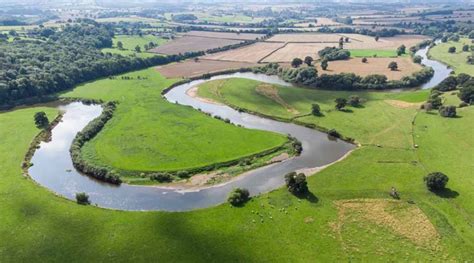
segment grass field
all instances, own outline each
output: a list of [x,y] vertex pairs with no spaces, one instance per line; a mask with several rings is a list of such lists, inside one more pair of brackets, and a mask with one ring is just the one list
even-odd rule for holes
[[84,146],[83,153],[87,160],[114,169],[128,171],[156,171],[171,170],[176,171],[200,167],[241,158],[280,146],[286,142],[286,136],[265,132],[240,128],[209,117],[204,114],[190,108],[169,103],[161,97],[160,92],[174,82],[161,76],[153,67],[149,69],[127,74],[133,80],[111,79],[100,80],[80,86],[73,91],[62,95],[66,97],[101,99],[107,101],[114,100],[119,101],[119,105],[113,118],[95,138]]
[[[462,49],[463,45],[467,44],[468,45],[472,45],[471,41],[466,38],[462,38],[459,42],[450,41],[446,43],[441,43],[437,45],[429,50],[429,54],[432,58],[442,62],[450,66],[454,70],[456,74],[463,73],[474,75],[474,66],[467,64],[467,57],[473,52],[463,52]],[[456,47],[456,53],[452,54],[448,52],[448,48],[452,46]]]
[[[317,201],[298,200],[282,189],[254,198],[244,208],[231,208],[227,205],[185,213],[145,212],[124,212],[81,206],[56,196],[22,176],[20,165],[31,140],[38,131],[31,120],[34,113],[45,108],[24,109],[0,114],[0,123],[9,129],[0,129],[0,194],[0,235],[0,256],[3,262],[29,261],[35,257],[47,262],[82,261],[147,261],[158,258],[163,261],[184,262],[236,261],[255,262],[270,261],[275,262],[348,261],[469,261],[473,256],[472,205],[472,157],[473,141],[466,137],[473,128],[474,107],[460,109],[461,118],[449,120],[433,115],[421,113],[415,123],[415,136],[420,150],[395,149],[388,147],[362,147],[351,154],[348,158],[308,179],[309,187],[317,197]],[[460,194],[455,198],[441,198],[425,190],[422,179],[427,170],[444,170],[451,178],[449,187]],[[96,88],[101,96],[120,97],[129,92],[122,92],[123,86],[116,89]],[[396,186],[403,198],[400,202],[384,201],[391,186]],[[416,101],[420,94],[412,96],[407,93],[399,97]],[[369,123],[363,120],[358,127],[368,127]],[[84,87],[75,91],[86,96]],[[51,118],[56,110],[46,109]],[[87,88],[89,98],[96,92]],[[370,211],[380,211],[381,216],[375,215]],[[415,204],[408,204],[406,200],[413,200]],[[371,198],[367,202],[360,198]],[[433,234],[431,223],[435,229]]]
[[[144,45],[148,45],[151,41],[159,46],[167,42],[167,40],[162,38],[157,37],[152,35],[144,35],[141,37],[137,35],[132,36],[130,35],[118,35],[113,38],[113,48],[108,48],[102,49],[102,52],[109,52],[114,54],[118,54],[126,56],[129,55],[133,55],[141,57],[152,57],[157,55],[155,54],[146,52]],[[121,50],[117,48],[117,42],[121,41],[123,45],[123,49]],[[141,48],[141,52],[136,52],[134,48],[138,45]]]
[[[335,128],[344,135],[353,138],[364,144],[382,144],[386,146],[402,148],[410,148],[413,143],[411,136],[411,122],[416,112],[419,102],[425,101],[429,91],[412,92],[409,96],[402,93],[364,92],[339,92],[305,89],[294,89],[286,87],[268,85],[262,86],[260,82],[246,79],[228,79],[214,81],[203,84],[198,91],[199,95],[257,112],[286,119],[296,119],[301,122],[313,124],[331,129]],[[334,100],[339,97],[347,98],[352,95],[357,95],[367,101],[362,108],[350,108],[351,113],[334,110]],[[319,103],[326,117],[315,117],[310,115],[312,103]],[[395,107],[388,104],[389,100],[402,100],[410,102],[407,107]]]
[[353,49],[349,50],[351,54],[351,57],[397,57],[398,55],[396,51],[397,50],[391,50],[363,49]]

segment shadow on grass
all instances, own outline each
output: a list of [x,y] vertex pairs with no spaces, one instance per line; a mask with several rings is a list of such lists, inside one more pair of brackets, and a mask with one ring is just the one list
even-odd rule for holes
[[446,199],[457,198],[459,195],[460,194],[456,191],[452,190],[448,188],[443,189],[445,190],[433,191],[432,191],[433,193],[442,198],[448,198]]
[[319,198],[316,196],[310,191],[309,190],[306,194],[302,194],[296,195],[295,193],[295,195],[297,198],[306,200],[310,202],[311,203],[317,203],[319,202]]

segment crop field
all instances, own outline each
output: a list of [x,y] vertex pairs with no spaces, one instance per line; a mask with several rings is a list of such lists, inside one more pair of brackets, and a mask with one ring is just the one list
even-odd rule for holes
[[227,61],[231,61],[244,62],[257,63],[276,50],[284,46],[284,43],[259,42],[251,45],[236,49],[226,51],[217,53],[211,54],[204,56],[205,59]]
[[[432,58],[442,62],[450,66],[454,70],[456,74],[463,73],[474,75],[474,65],[469,65],[467,62],[467,58],[472,52],[463,52],[462,49],[463,45],[468,44],[466,45],[471,45],[471,41],[467,38],[463,38],[458,42],[450,41],[446,43],[441,43],[430,49],[429,54]],[[452,46],[456,47],[456,52],[452,54],[448,52],[449,47],[453,47]]]
[[125,80],[120,78],[100,80],[82,85],[71,92],[62,95],[66,97],[101,99],[107,101],[114,100],[119,101],[119,105],[114,116],[97,137],[85,144],[83,151],[84,157],[90,161],[100,165],[126,171],[156,171],[189,169],[237,159],[277,147],[286,142],[286,136],[260,131],[246,129],[237,127],[212,118],[191,108],[169,103],[161,97],[160,92],[176,81],[172,79],[166,79],[156,72],[155,68],[151,68],[125,75],[133,79]]
[[303,43],[335,43],[337,44],[342,35],[336,34],[313,33],[293,33],[291,34],[278,34],[268,39],[267,41],[272,42],[282,42]]
[[222,32],[200,31],[190,31],[183,34],[186,36],[206,37],[211,38],[225,39],[242,40],[255,40],[264,36],[266,36],[262,34],[240,33]]
[[251,67],[259,65],[255,63],[240,62],[200,59],[197,63],[193,60],[188,60],[181,62],[169,64],[162,66],[157,67],[158,72],[162,75],[167,78],[186,78],[198,76],[208,73],[211,73],[231,69],[235,69],[246,68]]
[[348,49],[389,49],[396,50],[399,46],[404,45],[408,48],[417,44],[425,40],[429,39],[429,37],[418,35],[400,35],[392,37],[381,38],[376,42],[374,37],[366,36],[355,34],[343,34],[341,35],[346,36],[351,39],[350,43],[345,43],[344,47]]
[[240,43],[242,41],[230,39],[219,39],[206,37],[185,36],[179,37],[156,48],[149,51],[151,52],[168,55],[179,54],[183,54],[187,52],[191,52],[204,51],[215,48],[231,45]]
[[352,49],[351,51],[350,49],[351,57],[359,58],[364,57],[397,57],[398,55],[396,51],[397,50],[386,50],[368,49]]
[[303,59],[307,56],[311,56],[314,60],[319,58],[318,51],[324,49],[329,44],[323,43],[309,43],[305,44],[301,43],[288,43],[282,48],[276,51],[269,56],[265,58],[262,62],[291,62],[295,58],[299,58]]
[[317,23],[314,23],[314,19],[312,22],[298,23],[294,25],[297,27],[309,27],[310,25],[314,25],[315,27],[330,26],[337,26],[341,25],[341,24],[329,18],[322,17],[319,17],[315,18],[317,21]]
[[[362,63],[361,59],[357,58],[352,58],[348,60],[333,61],[329,62],[327,70],[323,71],[320,67],[320,65],[317,65],[319,74],[335,74],[345,72],[349,72],[357,74],[355,75],[365,76],[373,74],[379,74],[386,75],[389,80],[401,79],[403,76],[407,76],[421,70],[422,66],[413,62],[410,57],[384,58],[376,57],[378,58],[368,58],[368,63]],[[398,66],[398,70],[393,71],[388,68],[388,64],[393,61],[397,62]]]

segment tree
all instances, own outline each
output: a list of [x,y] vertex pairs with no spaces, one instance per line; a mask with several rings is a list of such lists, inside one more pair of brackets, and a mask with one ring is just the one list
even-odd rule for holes
[[438,191],[444,190],[449,180],[448,176],[443,173],[439,172],[433,172],[424,177],[424,180],[428,189],[435,192]]
[[462,86],[467,83],[467,82],[471,80],[471,76],[467,74],[463,73],[461,73],[456,77],[456,81],[457,85]]
[[463,45],[462,50],[464,52],[468,52],[469,50],[469,45]]
[[388,67],[391,71],[395,71],[398,70],[398,66],[397,62],[393,61],[389,63]]
[[294,58],[291,63],[291,66],[295,68],[297,68],[303,64],[303,61],[299,58]]
[[365,57],[363,58],[362,59],[362,63],[367,63],[368,61],[369,60]]
[[380,37],[378,35],[376,36],[375,37],[375,41],[378,42]]
[[347,100],[344,98],[337,98],[335,101],[336,105],[335,106],[336,109],[340,111],[341,110],[345,107],[346,107],[347,103]]
[[248,190],[244,188],[234,188],[230,193],[227,200],[233,206],[240,206],[242,205],[249,200],[250,195]]
[[452,118],[456,117],[457,112],[456,111],[456,107],[454,106],[441,106],[439,109],[439,114],[443,117]]
[[351,95],[349,98],[348,103],[350,105],[353,107],[357,107],[361,106],[362,102],[359,96],[355,95]]
[[139,53],[141,52],[141,48],[138,44],[135,48],[135,50],[138,54]]
[[457,82],[457,78],[454,76],[448,76],[447,78],[442,81],[436,86],[435,85],[434,90],[442,91],[442,92],[455,90],[458,84]]
[[195,63],[199,62],[199,57],[195,57],[194,60],[194,62],[197,62]]
[[322,60],[321,64],[321,68],[324,70],[326,70],[328,67],[328,61],[326,60]]
[[49,123],[49,121],[47,115],[46,116],[45,112],[36,112],[34,116],[35,125],[39,128],[43,128],[43,129],[47,127]]
[[456,51],[456,47],[452,46],[450,48],[449,46],[448,52],[451,53],[455,53]]
[[288,189],[292,194],[299,195],[307,194],[308,190],[306,178],[306,177],[303,173],[297,174],[296,172],[292,172],[285,175],[285,182]]
[[343,49],[344,43],[344,39],[342,36],[339,40],[339,48],[342,49]]
[[402,56],[401,55],[406,53],[406,46],[402,44],[399,48],[398,46],[397,52],[398,56]]
[[123,43],[120,41],[117,42],[117,47],[119,50],[123,50]]
[[467,103],[472,104],[474,103],[474,85],[468,85],[470,86],[465,86],[461,88],[459,93],[458,96],[461,100]]
[[421,64],[422,60],[422,57],[418,55],[417,55],[413,57],[413,62],[419,64]]
[[346,43],[348,43],[350,39],[348,38],[350,37],[346,37],[345,40]]
[[80,193],[76,193],[76,201],[77,203],[82,205],[86,205],[90,204],[89,197],[86,193],[82,192]]
[[304,63],[308,65],[309,66],[311,66],[313,61],[314,61],[312,57],[310,56],[306,56],[304,60]]
[[320,116],[322,115],[320,106],[318,104],[314,103],[313,105],[312,103],[312,115],[316,116]]

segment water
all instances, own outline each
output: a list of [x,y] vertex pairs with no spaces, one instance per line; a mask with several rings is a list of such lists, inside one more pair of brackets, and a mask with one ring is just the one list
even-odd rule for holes
[[[241,187],[249,189],[251,195],[267,192],[280,187],[284,184],[284,174],[300,169],[320,167],[331,163],[341,158],[356,146],[339,140],[330,140],[326,134],[315,130],[289,123],[279,122],[245,113],[241,113],[227,106],[208,103],[193,98],[186,95],[186,90],[210,80],[238,77],[257,80],[269,83],[291,86],[277,77],[250,73],[233,73],[214,77],[208,80],[198,80],[178,86],[173,89],[164,96],[171,102],[178,102],[230,120],[234,123],[250,128],[276,132],[283,134],[289,134],[302,142],[303,151],[300,156],[278,163],[263,167],[246,173],[225,184],[217,185],[198,190],[173,189],[155,186],[136,186],[124,184],[118,186],[101,182],[81,174],[74,169],[69,152],[69,148],[76,134],[80,131],[92,120],[101,114],[102,108],[97,105],[87,105],[77,102],[58,107],[65,112],[63,119],[53,130],[51,141],[41,143],[40,148],[35,153],[31,161],[34,165],[29,170],[30,176],[41,185],[60,195],[73,200],[77,192],[86,192],[90,197],[91,202],[101,207],[124,210],[150,210],[183,211],[209,207],[225,202],[228,194],[234,187]],[[432,80],[422,88],[430,88],[436,85],[448,75],[450,70],[443,64],[428,59],[426,55],[428,47],[417,52],[423,59],[423,64],[435,68],[435,74]]]

